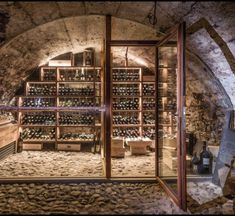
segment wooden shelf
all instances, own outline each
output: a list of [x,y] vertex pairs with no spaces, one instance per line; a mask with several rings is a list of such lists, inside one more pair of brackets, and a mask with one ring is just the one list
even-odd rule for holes
[[19,107],[18,110],[20,112],[33,112],[44,111],[42,112],[47,111],[54,112],[56,109],[56,107]]
[[56,95],[52,96],[48,96],[38,95],[34,96],[28,95],[30,96],[25,95],[27,96],[20,96],[18,97],[25,98],[36,98],[34,99],[43,98],[51,98],[55,99],[57,96]]
[[67,96],[65,95],[61,96],[63,95],[58,95],[58,97],[59,99],[64,98],[88,98],[101,97],[99,96],[94,96],[96,95],[92,96]]
[[143,95],[142,98],[155,98],[155,96],[150,96],[152,95],[149,96]]
[[127,95],[124,96],[114,95],[113,98],[140,98],[140,96],[138,95],[131,95],[127,96],[129,95],[125,96]]
[[111,110],[114,112],[141,112],[141,110]]
[[7,120],[3,121],[0,121],[0,126],[8,124],[14,122],[11,120]]
[[131,81],[125,80],[127,81],[114,81],[111,83],[116,84],[139,84],[142,82],[140,81]]
[[155,124],[143,124],[143,127],[155,127]]
[[56,127],[56,125],[19,125],[19,127]]
[[50,143],[48,142],[52,143],[56,142],[56,140],[23,140],[23,143],[35,143],[46,142]]
[[54,84],[55,86],[56,82],[57,81],[28,81],[27,84]]
[[58,125],[58,127],[95,127],[95,125],[93,124],[89,125]]
[[85,83],[91,84],[98,83],[102,83],[99,81],[60,81],[56,82],[59,84],[70,83],[74,83],[78,84]]
[[58,139],[57,141],[58,143],[62,143],[67,142],[65,143],[70,142],[81,142],[79,143],[84,142],[91,142],[95,141],[93,139],[91,140],[64,140]]
[[113,124],[113,127],[139,127],[142,125],[138,124],[120,124],[116,125],[118,124]]
[[53,67],[58,68],[56,69],[61,70],[62,68],[62,70],[66,69],[67,70],[68,69],[72,70],[76,69],[74,70],[79,69],[101,69],[99,70],[103,69],[99,66],[59,66],[55,67],[56,66],[51,66],[48,68]]

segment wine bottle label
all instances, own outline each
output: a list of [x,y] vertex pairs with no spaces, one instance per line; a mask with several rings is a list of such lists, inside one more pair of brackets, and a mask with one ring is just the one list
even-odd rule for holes
[[203,165],[207,165],[205,166],[209,165],[209,158],[203,158]]

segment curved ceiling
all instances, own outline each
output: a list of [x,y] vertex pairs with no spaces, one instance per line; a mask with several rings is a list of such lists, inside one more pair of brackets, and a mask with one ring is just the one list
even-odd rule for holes
[[[100,38],[99,31],[93,29],[102,29],[102,22],[95,21],[90,23],[91,27],[86,27],[80,22],[76,16],[97,14],[102,15],[109,14],[115,17],[130,20],[125,22],[114,22],[115,29],[118,31],[120,38],[128,36],[132,39],[149,39],[158,38],[164,35],[168,29],[181,21],[185,20],[188,28],[187,44],[188,50],[200,58],[212,71],[221,83],[235,106],[235,61],[234,57],[235,51],[235,3],[225,2],[156,2],[156,12],[157,22],[154,26],[150,24],[148,17],[153,16],[154,6],[154,2],[0,2],[0,18],[2,26],[0,34],[1,39],[0,56],[0,67],[3,86],[0,91],[4,91],[8,88],[15,86],[13,78],[18,82],[25,70],[35,67],[42,62],[38,62],[62,53],[76,49],[76,44],[87,46],[81,42],[86,40],[77,41],[74,35],[80,32],[84,32],[83,37],[91,41],[98,46],[95,41]],[[140,22],[142,30],[138,30],[138,25],[131,21]],[[152,31],[148,31],[147,26],[152,27]],[[97,16],[97,19],[103,19],[102,16]],[[51,47],[58,47],[52,50]]]

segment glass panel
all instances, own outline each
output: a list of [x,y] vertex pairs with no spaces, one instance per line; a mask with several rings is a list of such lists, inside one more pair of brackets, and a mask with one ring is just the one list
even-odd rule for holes
[[175,43],[175,45],[169,46],[164,45],[159,47],[158,50],[159,63],[158,74],[158,129],[159,127],[158,136],[158,146],[159,168],[159,176],[165,180],[177,194],[177,181],[178,171],[177,144],[177,80],[177,47]]
[[[162,33],[160,32],[156,32],[152,27],[136,22],[125,19],[118,18],[114,17],[112,17],[112,30],[111,35],[112,40],[157,40],[162,37]],[[144,31],[144,35],[143,33]]]
[[111,117],[112,121],[111,134],[111,153],[112,177],[136,177],[155,176],[155,114],[155,103],[154,99],[155,93],[155,47],[114,47],[112,51],[113,62],[112,67],[112,113]]

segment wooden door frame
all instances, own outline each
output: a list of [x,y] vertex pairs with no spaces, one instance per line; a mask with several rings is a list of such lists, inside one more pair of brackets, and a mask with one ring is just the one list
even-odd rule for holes
[[184,98],[180,97],[178,102],[179,106],[177,110],[179,117],[178,125],[179,131],[177,139],[178,147],[177,157],[179,158],[178,163],[179,171],[177,181],[177,185],[178,191],[177,195],[170,190],[170,189],[159,176],[158,167],[158,109],[156,104],[155,109],[156,113],[155,120],[155,167],[156,167],[155,171],[156,179],[164,189],[171,198],[175,201],[178,206],[184,210],[186,210],[186,166],[185,168],[186,160],[185,133],[185,115],[184,117],[185,105],[185,21],[175,27],[165,36],[163,40],[159,41],[155,40],[112,40],[111,35],[112,30],[111,17],[110,15],[106,15],[105,44],[105,71],[104,75],[105,89],[105,103],[106,107],[105,116],[104,126],[105,130],[105,168],[106,178],[109,179],[111,178],[111,107],[111,91],[110,87],[111,77],[111,47],[120,46],[152,46],[156,48],[155,51],[156,62],[155,63],[155,78],[156,102],[158,98],[158,47],[166,42],[168,46],[173,46],[177,43],[167,41],[175,34],[177,34],[177,41],[179,41],[177,44],[177,67],[180,75],[178,81],[179,88],[180,94]]

